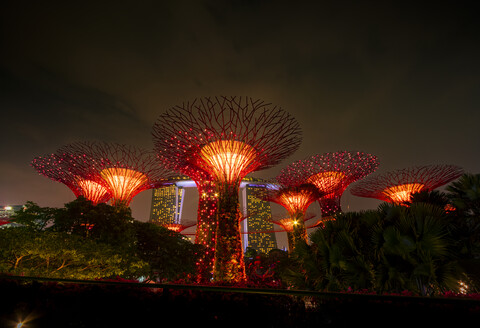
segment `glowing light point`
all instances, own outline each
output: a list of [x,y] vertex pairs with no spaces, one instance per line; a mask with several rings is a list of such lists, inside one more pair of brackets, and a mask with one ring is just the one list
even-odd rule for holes
[[[281,226],[287,233],[287,237],[290,253],[294,250],[296,243],[300,240],[307,241],[307,235],[305,223],[305,213],[308,207],[322,195],[316,187],[312,184],[295,185],[296,181],[293,179],[289,181],[291,185],[283,185],[277,182],[274,183],[279,187],[274,189],[264,188],[258,188],[255,192],[255,196],[266,201],[272,201],[284,207],[288,211],[289,218],[284,218],[272,222]],[[284,181],[286,180],[284,176]]]

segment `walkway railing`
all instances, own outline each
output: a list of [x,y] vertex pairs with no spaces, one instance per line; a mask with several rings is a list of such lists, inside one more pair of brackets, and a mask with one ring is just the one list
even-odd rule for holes
[[391,302],[408,302],[420,304],[427,304],[431,303],[442,304],[454,304],[469,307],[480,308],[480,299],[476,299],[465,297],[426,297],[414,296],[392,295],[378,295],[355,293],[333,292],[323,292],[303,290],[286,289],[254,288],[189,284],[144,283],[136,282],[101,280],[85,280],[65,279],[37,277],[0,275],[0,280],[15,280],[26,281],[53,282],[65,284],[79,284],[102,285],[126,286],[131,287],[141,288],[162,289],[166,292],[173,290],[183,290],[226,293],[259,294],[262,295],[287,295],[301,297],[312,297],[318,299],[361,300]]

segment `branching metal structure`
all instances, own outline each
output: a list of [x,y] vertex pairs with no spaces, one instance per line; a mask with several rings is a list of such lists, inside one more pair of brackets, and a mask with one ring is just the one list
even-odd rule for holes
[[181,224],[179,223],[166,223],[164,224],[160,224],[160,226],[162,226],[172,231],[180,233],[184,230],[194,226],[196,223]]
[[321,197],[321,194],[316,186],[312,184],[303,184],[299,185],[291,184],[287,185],[276,183],[274,184],[278,188],[259,188],[255,190],[255,196],[260,199],[277,203],[282,206],[287,210],[289,217],[287,218],[283,218],[275,223],[283,227],[287,234],[288,244],[290,253],[294,250],[296,243],[300,240],[307,241],[307,235],[305,223],[306,218],[305,213],[308,207],[314,202]]
[[188,175],[190,171],[196,172],[200,170],[208,174],[215,187],[217,199],[214,266],[213,277],[215,281],[226,282],[237,282],[245,279],[245,269],[241,241],[239,221],[241,217],[238,199],[238,191],[241,180],[249,173],[274,166],[297,150],[301,142],[301,132],[298,122],[286,111],[263,101],[245,97],[222,97],[200,98],[174,107],[161,114],[153,128],[153,135],[155,147],[160,159],[173,165],[177,171]]
[[352,151],[339,151],[315,155],[303,160],[300,160],[291,164],[282,170],[277,179],[280,182],[288,181],[293,176],[306,183],[311,183],[315,185],[323,195],[318,199],[321,208],[322,218],[326,219],[341,211],[340,201],[344,191],[350,184],[362,178],[375,171],[379,164],[376,156],[362,152]]
[[31,165],[38,173],[47,177],[54,181],[62,183],[72,190],[76,197],[82,196],[96,204],[106,202],[110,199],[110,194],[107,188],[96,181],[95,172],[84,172],[80,175],[77,167],[82,165],[84,161],[83,156],[66,155],[62,156],[55,154],[51,154],[49,155],[36,157],[32,160]]
[[115,143],[97,142],[77,142],[62,147],[57,151],[57,155],[63,157],[70,156],[68,157],[82,158],[82,162],[78,163],[73,170],[76,175],[92,180],[108,189],[112,199],[112,205],[119,206],[129,206],[132,198],[142,191],[153,188],[157,188],[168,183],[168,180],[173,176],[173,172],[164,167],[158,165],[157,157],[153,151],[143,149],[133,146]]
[[394,170],[381,175],[372,176],[368,177],[352,186],[351,193],[356,196],[373,198],[392,203],[406,205],[410,200],[413,193],[424,191],[431,191],[460,177],[463,173],[463,169],[454,165],[426,165]]

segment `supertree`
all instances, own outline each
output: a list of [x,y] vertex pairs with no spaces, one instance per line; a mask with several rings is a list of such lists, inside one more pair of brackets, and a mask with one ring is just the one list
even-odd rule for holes
[[249,173],[274,166],[298,149],[301,142],[301,132],[298,122],[287,112],[263,101],[245,97],[222,97],[200,98],[172,108],[161,114],[154,126],[153,134],[155,147],[160,157],[173,161],[179,172],[185,172],[191,168],[195,171],[199,169],[208,174],[215,187],[217,199],[214,266],[213,280],[223,282],[238,282],[245,279],[245,268],[241,243],[240,222],[241,215],[238,198],[239,183]]
[[277,179],[280,182],[288,181],[291,176],[295,176],[306,183],[311,183],[315,185],[323,195],[318,199],[321,210],[322,218],[326,219],[341,211],[341,198],[343,193],[350,184],[362,178],[375,171],[379,164],[376,156],[362,152],[352,151],[338,151],[314,155],[304,160],[300,160],[291,164],[282,170]]
[[255,189],[255,196],[263,200],[274,202],[282,206],[287,210],[289,217],[280,219],[281,220],[273,222],[281,226],[282,226],[287,233],[289,252],[293,251],[297,242],[301,240],[307,241],[307,234],[305,222],[306,218],[305,213],[308,207],[314,202],[321,197],[321,194],[316,186],[312,184],[302,184],[298,185],[292,184],[286,185],[278,183],[272,183],[272,187],[259,188]]
[[63,156],[55,154],[48,154],[50,155],[36,157],[32,160],[31,165],[37,172],[53,180],[64,184],[72,190],[76,197],[82,196],[96,204],[106,202],[110,199],[110,194],[107,188],[95,181],[95,174],[91,171],[80,174],[76,173],[78,171],[77,167],[81,166],[84,162],[83,156],[79,156],[64,154]]
[[[281,231],[285,231],[287,234],[287,240],[290,253],[294,248],[296,240],[299,241],[298,236],[295,241],[294,231],[297,227],[298,221],[296,222],[291,219],[290,215],[287,216],[283,215],[275,215],[270,218],[269,221],[281,227]],[[317,215],[313,213],[305,213],[302,219],[303,225],[306,233],[307,229],[314,228],[318,226],[320,222],[312,221]],[[273,232],[278,232],[277,230]]]
[[61,156],[68,156],[79,157],[83,159],[82,163],[74,167],[76,174],[91,179],[107,188],[112,198],[112,205],[128,207],[133,197],[142,191],[153,188],[158,188],[164,185],[168,184],[168,180],[172,177],[173,172],[163,167],[158,165],[157,157],[153,151],[147,150],[133,146],[116,143],[98,142],[76,142],[61,147],[56,153]]
[[352,186],[351,193],[357,196],[375,198],[384,201],[396,204],[407,205],[411,198],[412,194],[423,191],[431,191],[443,185],[460,177],[463,173],[463,169],[454,165],[425,165],[393,170],[381,175],[372,176],[368,177]]

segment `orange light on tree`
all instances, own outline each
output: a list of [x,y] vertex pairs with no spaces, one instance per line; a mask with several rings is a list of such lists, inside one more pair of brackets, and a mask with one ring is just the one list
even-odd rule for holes
[[351,190],[352,194],[357,196],[374,198],[391,203],[403,205],[407,205],[410,201],[412,194],[424,191],[429,192],[460,177],[463,173],[463,169],[454,165],[426,165],[422,166],[415,166],[407,168],[390,171],[383,174],[368,177],[354,185]]
[[278,202],[284,204],[286,208],[292,209],[290,211],[294,212],[298,212],[302,211],[303,213],[302,209],[308,207],[310,204],[308,196],[305,195],[301,193],[295,194],[291,192],[288,192],[283,194],[279,196]]
[[182,173],[191,170],[195,172],[199,170],[204,172],[209,176],[215,187],[216,198],[215,241],[213,279],[218,282],[235,283],[245,280],[245,268],[241,238],[240,222],[241,217],[238,195],[241,180],[249,173],[274,166],[298,149],[301,141],[301,133],[298,122],[286,111],[263,101],[245,97],[228,97],[222,96],[199,98],[172,108],[160,115],[153,129],[154,144],[159,158],[173,162],[175,170]]
[[[68,154],[52,154],[48,155],[35,157],[30,164],[38,173],[47,177],[54,181],[62,183],[72,190],[76,197],[82,196],[96,204],[106,202],[110,199],[110,192],[103,186],[94,180],[98,180],[98,175],[85,165],[85,158],[82,156],[76,156]],[[89,178],[80,177],[80,170],[82,175]]]
[[321,172],[313,175],[307,179],[307,182],[313,183],[317,188],[325,194],[329,194],[333,192],[340,187],[345,178],[345,174],[339,171],[328,171],[324,172]]
[[246,171],[249,166],[255,161],[256,153],[254,148],[243,142],[234,140],[220,140],[209,143],[202,147],[200,153],[205,165],[209,167],[209,171],[216,180],[223,181],[230,183],[234,181]]
[[195,225],[195,223],[188,224],[174,223],[165,223],[160,225],[168,229],[169,230],[179,233]]
[[82,162],[75,166],[74,170],[77,176],[93,181],[105,187],[108,191],[112,198],[112,205],[119,206],[128,206],[134,197],[139,193],[148,189],[161,187],[163,185],[167,184],[169,179],[173,176],[173,172],[163,166],[159,165],[156,155],[153,151],[143,149],[132,146],[115,143],[97,142],[76,142],[62,147],[56,152],[65,156],[81,158]]
[[104,169],[99,173],[108,186],[112,196],[112,201],[113,205],[122,203],[128,205],[132,199],[143,187],[148,181],[148,179],[146,175],[140,172],[130,169],[113,167]]
[[77,185],[82,189],[83,196],[90,200],[95,204],[108,201],[110,195],[108,189],[102,185],[92,180],[77,177],[76,180]]
[[298,221],[294,220],[293,220],[290,218],[284,218],[277,221],[279,225],[281,225],[285,231],[289,232],[293,232],[294,228],[294,227],[298,225]]
[[386,196],[386,197],[390,198],[392,202],[398,204],[410,202],[412,194],[420,192],[424,189],[424,185],[419,183],[408,183],[404,184],[390,187],[385,189],[383,192]]
[[273,184],[277,186],[277,188],[255,188],[253,192],[256,197],[266,201],[274,202],[282,206],[287,210],[289,217],[287,218],[282,218],[279,222],[275,222],[283,227],[287,234],[290,253],[294,250],[296,243],[301,240],[307,241],[307,235],[305,223],[305,213],[309,206],[319,198],[323,194],[312,184],[294,185],[294,181],[290,181],[291,186],[279,184],[276,180]]
[[316,188],[311,185],[304,185],[293,187],[284,187],[275,192],[269,197],[271,201],[275,202],[281,205],[290,213],[292,217],[297,217],[299,213],[304,214],[308,207],[321,195]]
[[279,226],[286,232],[287,236],[288,249],[290,253],[295,249],[296,243],[301,240],[307,241],[307,229],[316,227],[319,223],[309,224],[307,225],[308,222],[316,216],[311,213],[307,213],[297,219],[292,218],[291,216],[285,217],[282,216],[270,219],[271,222]]
[[295,162],[283,169],[277,179],[281,182],[292,179],[293,176],[299,181],[313,183],[323,195],[318,199],[322,214],[323,219],[329,218],[336,214],[341,212],[341,198],[343,193],[350,184],[362,178],[375,171],[379,165],[376,156],[358,151],[340,151],[336,152],[314,155],[306,159]]

